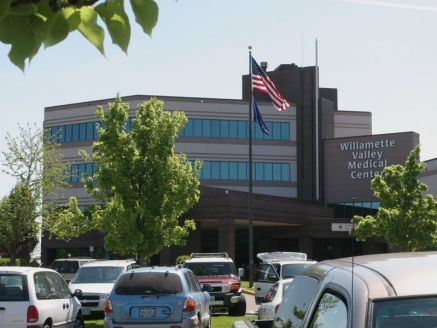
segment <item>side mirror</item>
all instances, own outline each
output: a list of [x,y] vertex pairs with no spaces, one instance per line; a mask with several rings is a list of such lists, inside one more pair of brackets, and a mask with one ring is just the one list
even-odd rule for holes
[[201,287],[202,292],[209,292],[213,290],[212,286],[209,284],[203,284]]
[[244,268],[239,268],[238,270],[238,274],[240,277],[244,276]]
[[80,289],[76,289],[73,294],[73,295],[77,297],[81,297],[82,295],[82,290]]

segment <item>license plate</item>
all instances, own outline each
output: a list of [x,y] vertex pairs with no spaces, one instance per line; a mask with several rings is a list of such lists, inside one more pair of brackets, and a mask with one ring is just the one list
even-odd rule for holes
[[140,308],[139,311],[139,317],[155,317],[156,312],[156,308]]
[[85,315],[90,315],[91,313],[91,309],[89,308],[82,308],[82,314]]
[[211,302],[215,301],[215,296],[210,296],[210,300]]

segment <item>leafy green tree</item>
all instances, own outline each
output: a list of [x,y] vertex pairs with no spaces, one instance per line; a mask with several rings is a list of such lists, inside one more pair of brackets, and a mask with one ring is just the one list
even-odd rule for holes
[[0,242],[7,251],[10,261],[10,265],[16,265],[17,255],[22,248],[32,249],[38,244],[38,235],[40,228],[36,220],[37,216],[37,205],[29,187],[23,183],[19,183],[14,187],[9,196],[3,197],[0,201]]
[[384,176],[377,175],[371,182],[371,186],[374,191],[374,195],[380,199],[383,205],[375,216],[354,216],[352,221],[356,226],[351,232],[360,242],[372,236],[384,236],[390,247],[400,247],[402,251],[414,251],[437,246],[437,203],[429,193],[424,198],[421,194],[428,190],[428,186],[417,179],[426,164],[420,161],[420,144],[410,152],[405,165],[394,165],[384,168]]
[[100,106],[95,113],[105,128],[99,127],[99,139],[92,145],[92,156],[83,151],[79,152],[84,159],[97,165],[93,178],[84,173],[82,180],[85,184],[87,193],[94,199],[94,204],[87,207],[88,216],[79,210],[77,199],[72,197],[57,222],[49,228],[59,239],[66,239],[78,236],[82,233],[94,229],[105,233],[105,249],[118,254],[136,254],[141,261],[160,251],[163,246],[184,245],[190,229],[195,229],[195,221],[187,220],[179,226],[178,218],[199,200],[198,177],[201,167],[201,162],[196,160],[193,166],[183,154],[174,154],[174,140],[187,121],[185,114],[179,111],[171,113],[163,110],[163,102],[154,98],[139,105],[128,132],[126,132],[129,105],[123,102],[117,94],[115,102],[109,104],[107,114]]
[[[105,31],[98,23],[98,17],[105,24],[113,43],[117,45],[126,53],[130,42],[131,26],[124,7],[124,0],[1,0],[0,5],[0,42],[11,45],[11,49],[8,55],[12,63],[24,71],[26,58],[31,60],[37,53],[43,44],[45,48],[53,46],[66,39],[69,33],[77,30],[105,56],[104,45]],[[144,32],[150,36],[158,20],[158,7],[154,0],[129,0],[134,13],[136,22],[141,26]],[[95,4],[100,1],[100,5]]]
[[[49,135],[43,130],[37,128],[33,132],[28,124],[27,129],[19,126],[20,133],[18,137],[13,137],[8,133],[6,137],[6,141],[8,148],[8,152],[2,152],[4,156],[2,163],[3,167],[2,171],[10,176],[15,177],[17,181],[16,191],[22,190],[17,188],[21,188],[30,194],[32,198],[32,202],[25,203],[29,207],[34,206],[33,212],[33,219],[41,226],[41,217],[46,217],[45,223],[50,224],[53,219],[52,209],[57,207],[59,199],[64,197],[62,191],[70,186],[66,181],[71,175],[70,169],[71,164],[63,159],[63,154],[59,152],[58,134],[53,136]],[[29,232],[35,233],[34,237],[39,238],[40,230],[29,229]],[[21,195],[22,193],[15,192],[14,194]],[[31,209],[26,209],[29,214]],[[9,205],[5,204],[7,210]]]

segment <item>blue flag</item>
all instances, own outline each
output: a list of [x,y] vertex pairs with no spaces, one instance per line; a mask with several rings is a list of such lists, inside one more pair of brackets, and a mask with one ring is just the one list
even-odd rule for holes
[[256,103],[254,99],[253,100],[253,108],[254,116],[253,120],[260,125],[262,132],[268,135],[269,135],[268,129],[263,120]]

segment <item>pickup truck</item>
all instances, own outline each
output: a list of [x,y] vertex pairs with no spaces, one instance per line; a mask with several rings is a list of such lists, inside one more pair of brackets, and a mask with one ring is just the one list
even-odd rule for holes
[[349,327],[358,328],[378,328],[437,327],[437,285],[435,281],[437,269],[437,252],[412,252],[410,253],[393,253],[369,255],[321,261],[309,267],[299,276],[295,277],[285,292],[275,318],[271,320],[235,321],[232,328],[286,328],[330,327],[343,328]]

